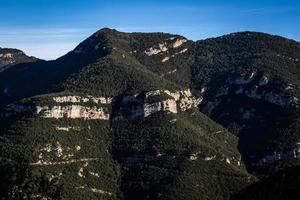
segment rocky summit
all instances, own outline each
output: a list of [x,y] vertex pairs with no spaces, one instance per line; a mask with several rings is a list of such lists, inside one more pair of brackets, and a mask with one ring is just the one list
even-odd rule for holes
[[235,199],[290,199],[299,195],[299,191],[291,189],[299,186],[300,142],[300,43],[282,37],[254,32],[241,32],[193,42],[182,36],[164,33],[125,33],[106,28],[100,30],[82,42],[73,50],[56,60],[46,61],[27,56],[22,51],[13,49],[0,49],[0,199],[192,199],[224,200]]

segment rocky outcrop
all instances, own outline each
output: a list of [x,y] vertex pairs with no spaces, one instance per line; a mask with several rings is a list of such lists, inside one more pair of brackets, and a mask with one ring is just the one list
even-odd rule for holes
[[144,107],[143,111],[144,117],[147,117],[152,114],[160,111],[164,111],[173,113],[177,113],[177,108],[176,101],[172,99],[168,99],[168,100],[163,101],[150,104],[146,103],[145,105],[144,103]]
[[182,45],[188,41],[186,39],[182,39],[178,38],[177,40],[176,37],[173,41],[174,43],[173,44],[173,48],[177,48],[181,46]]
[[227,81],[228,85],[223,86],[222,88],[217,91],[215,97],[222,97],[230,94],[239,95],[244,95],[250,98],[261,100],[286,108],[299,107],[299,102],[297,98],[290,93],[293,89],[293,85],[292,87],[290,83],[283,92],[277,88],[273,88],[269,83],[269,78],[265,75],[259,75],[255,72],[240,76],[236,78],[231,79]]
[[23,51],[16,49],[4,48],[0,48],[0,67],[2,67],[8,65],[16,64],[26,62],[32,62],[36,60],[36,58],[27,56]]
[[59,118],[83,119],[87,120],[88,119],[109,120],[110,116],[107,112],[106,114],[104,110],[102,107],[95,107],[97,106],[89,107],[80,105],[76,105],[60,106],[61,105],[53,106],[45,106],[23,105],[19,105],[15,104],[17,105],[11,105],[9,109],[10,110],[5,113],[4,117],[8,117],[14,115],[16,115],[22,113],[31,113],[39,115],[40,117],[47,118],[52,118],[61,119]]
[[82,103],[93,102],[97,104],[111,104],[112,102],[112,98],[108,97],[94,97],[89,95],[85,97],[79,96],[61,96],[53,97],[53,100],[58,103]]
[[74,127],[74,126],[61,127],[57,126],[56,129],[57,131],[61,131],[68,132],[73,130],[75,131],[79,131],[82,129],[78,126]]
[[15,54],[13,53],[0,53],[0,61],[7,64],[12,64],[16,62],[16,56],[19,55],[24,55],[24,53],[23,52],[19,52]]
[[162,61],[163,63],[169,61],[170,59],[170,57],[168,56],[162,59]]
[[163,43],[164,44],[158,44],[158,47],[152,47],[146,50],[145,49],[145,54],[149,56],[156,55],[162,52],[164,52],[168,51],[168,50],[167,46]]
[[[114,114],[120,112],[122,115],[130,118],[147,117],[157,112],[164,111],[162,112],[178,113],[178,111],[185,111],[189,109],[198,107],[202,101],[201,97],[197,98],[191,94],[190,89],[181,91],[157,90],[147,92],[144,94],[128,95],[122,96],[122,101],[117,103],[113,101],[113,98],[85,96],[56,96],[51,98],[56,105],[51,106],[47,105],[30,105],[16,104],[10,105],[5,114],[5,117],[22,113],[33,113],[45,118],[53,118],[58,119],[62,118],[79,119],[92,120],[90,119],[99,120],[109,120],[110,116],[101,105],[105,104],[109,106],[120,107],[120,110],[113,110]],[[100,105],[88,106],[87,103],[95,103]],[[154,101],[150,100],[152,97],[160,99]],[[126,110],[126,114],[124,114],[123,110]],[[117,106],[114,104],[120,104]]]
[[[153,114],[161,111],[173,113],[177,113],[180,111],[185,111],[189,109],[198,107],[202,101],[201,97],[197,98],[190,93],[192,92],[188,89],[189,90],[178,91],[160,90],[148,91],[142,98],[140,94],[133,95],[129,95],[123,96],[121,101],[122,103],[121,107],[119,111],[119,115],[118,116],[122,115],[124,117],[134,118],[141,117],[147,117]],[[149,102],[149,99],[153,97],[163,98],[164,99],[153,102]]]
[[[172,37],[165,40],[161,43],[159,43],[159,44],[149,48],[144,51],[145,54],[149,56],[158,55],[162,53],[167,52],[171,49],[176,49],[182,46],[183,44],[187,42],[188,41],[184,38],[180,38]],[[180,51],[179,54],[183,53],[187,51],[187,49],[184,49]],[[168,60],[166,60],[162,62],[166,62]]]
[[55,119],[63,118],[80,119],[78,118],[85,119],[94,119],[105,120],[109,120],[110,115],[104,112],[104,109],[100,107],[100,108],[95,106],[93,107],[87,107],[79,105],[72,105],[70,106],[54,106],[50,108],[51,107],[39,107],[36,109],[40,111],[36,114],[38,114],[42,117],[47,118],[57,118]]

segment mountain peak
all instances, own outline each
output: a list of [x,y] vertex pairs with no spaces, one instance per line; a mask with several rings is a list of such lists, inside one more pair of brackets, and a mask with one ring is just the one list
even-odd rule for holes
[[97,32],[107,33],[120,32],[115,29],[110,28],[106,27],[99,29]]

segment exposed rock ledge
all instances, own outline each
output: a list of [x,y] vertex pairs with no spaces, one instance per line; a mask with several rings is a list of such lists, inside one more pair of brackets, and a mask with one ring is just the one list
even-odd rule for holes
[[[160,43],[156,46],[151,47],[143,52],[149,56],[158,55],[156,54],[161,54],[161,53],[169,51],[170,48],[175,49],[181,47],[185,42],[186,44],[187,40],[183,38],[180,38],[172,37],[168,39],[167,39],[161,43]],[[184,52],[180,52],[183,53],[186,51],[184,49]]]
[[[113,110],[114,114],[120,112],[122,116],[126,116],[122,112],[125,107],[127,112],[126,117],[132,118],[141,117],[147,117],[154,113],[162,111],[174,113],[178,113],[178,111],[185,111],[189,109],[197,107],[202,101],[201,97],[197,98],[192,95],[190,89],[181,91],[156,90],[134,95],[129,95],[123,96],[119,106],[115,106],[114,98],[98,97],[100,98],[89,96],[85,97],[77,96],[59,96],[53,97],[53,101],[58,105],[51,106],[47,105],[28,105],[14,104],[9,106],[7,111],[4,116],[6,117],[17,114],[27,112],[39,115],[40,117],[47,118],[54,118],[58,119],[63,118],[79,119],[79,118],[87,120],[89,119],[104,120],[110,120],[110,113],[106,113],[101,105],[91,106],[93,107],[82,105],[76,105],[75,103],[84,103],[91,102],[102,104],[112,104],[115,108],[119,107],[121,110]],[[163,100],[156,100],[152,102],[148,99],[152,97],[156,97]],[[62,103],[74,103],[69,105],[59,105]]]
[[[192,95],[190,90],[176,91],[172,92],[168,90],[163,91],[159,90],[151,91],[146,93],[144,98],[140,99],[138,95],[127,95],[122,98],[122,104],[119,113],[123,116],[131,118],[143,117],[147,117],[154,113],[162,111],[166,112],[175,113],[175,115],[179,111],[185,111],[189,109],[197,107],[202,101],[201,97],[197,98]],[[150,97],[154,97],[157,96],[157,97],[164,96],[169,96],[166,99],[159,101],[151,103],[147,103],[147,101]]]
[[109,120],[110,116],[109,114],[105,113],[103,108],[94,106],[92,107],[88,107],[80,105],[58,106],[36,106],[16,105],[11,105],[10,109],[13,111],[5,113],[5,117],[18,114],[20,113],[29,112],[34,114],[38,114],[40,116],[44,118],[54,118],[58,119],[61,118],[65,118],[78,119],[76,118],[90,119]]
[[216,97],[220,97],[225,96],[230,94],[240,95],[244,95],[250,98],[254,99],[261,100],[286,108],[296,107],[297,109],[299,106],[299,102],[298,98],[294,96],[290,93],[293,89],[293,85],[289,84],[285,91],[281,91],[277,89],[270,86],[268,77],[264,75],[258,75],[255,71],[250,74],[242,75],[233,79],[226,81],[229,83],[223,87],[217,92]]
[[61,96],[53,97],[53,100],[58,103],[82,103],[93,102],[99,104],[108,104],[112,103],[112,98],[108,97],[94,97],[89,95],[85,97],[79,96]]
[[110,115],[105,113],[103,109],[104,108],[92,107],[88,107],[77,105],[73,105],[69,106],[55,106],[51,108],[47,107],[38,107],[39,112],[37,114],[41,113],[41,116],[47,118],[65,118],[63,117],[75,119],[77,118],[90,119],[94,119],[109,120]]

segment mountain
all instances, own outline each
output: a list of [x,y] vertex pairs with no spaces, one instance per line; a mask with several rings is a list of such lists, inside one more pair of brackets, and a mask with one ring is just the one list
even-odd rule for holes
[[[213,119],[227,128],[232,132],[239,136],[239,149],[243,156],[249,170],[254,173],[263,175],[274,172],[274,169],[269,169],[270,166],[276,166],[277,162],[291,159],[296,161],[299,156],[298,152],[299,144],[299,102],[299,50],[300,46],[297,42],[283,38],[259,33],[251,33],[247,32],[234,34],[202,42],[209,44],[204,48],[210,50],[196,57],[202,59],[210,58],[209,65],[197,61],[194,66],[201,72],[198,74],[211,74],[207,77],[214,77],[211,82],[205,85],[208,89],[205,97],[206,101],[202,105],[201,110]],[[202,48],[204,45],[200,42],[198,47]],[[204,52],[202,49],[197,49],[196,52]],[[199,81],[198,75],[193,79]],[[204,83],[194,82],[198,85]]]
[[0,48],[0,69],[1,71],[10,66],[15,65],[21,63],[25,63],[34,62],[37,60],[36,58],[27,56],[25,53],[20,50],[16,49],[2,48]]
[[[101,29],[81,43],[72,51],[54,61],[39,61],[31,63],[22,63],[10,67],[0,73],[0,103],[1,117],[0,142],[1,154],[0,172],[4,181],[0,186],[4,198],[95,199],[228,199],[245,194],[278,171],[299,165],[299,75],[300,43],[284,38],[256,32],[244,32],[193,42],[181,36],[163,33],[124,33],[109,29]],[[269,187],[257,187],[264,192]]]

